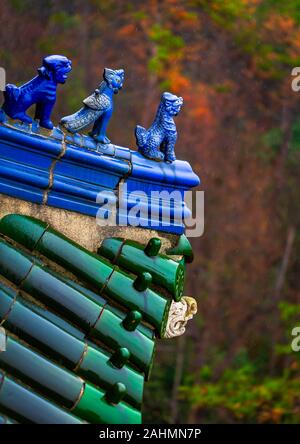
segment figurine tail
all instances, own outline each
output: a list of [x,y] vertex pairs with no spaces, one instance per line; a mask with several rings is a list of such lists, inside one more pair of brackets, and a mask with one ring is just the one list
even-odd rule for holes
[[72,115],[66,116],[61,119],[60,124],[70,132],[73,133],[77,132],[83,129],[87,126],[93,123],[98,113],[86,107],[84,107]]
[[20,88],[12,84],[7,84],[4,93],[4,97],[6,101],[11,101],[16,102],[18,99],[20,95]]
[[145,146],[146,144],[146,139],[147,131],[145,128],[138,125],[137,124],[135,131],[136,143],[139,149]]

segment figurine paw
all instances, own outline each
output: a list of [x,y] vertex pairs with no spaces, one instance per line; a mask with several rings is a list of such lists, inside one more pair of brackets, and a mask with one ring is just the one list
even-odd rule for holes
[[41,127],[52,130],[54,126],[52,122],[49,120],[40,120],[39,124],[40,124]]
[[175,160],[176,162],[176,158],[175,155],[171,154],[173,155],[165,155],[165,162],[170,163],[174,162]]
[[154,160],[159,162],[163,160],[164,160],[164,155],[160,152],[158,151],[155,155],[151,157]]
[[31,124],[33,123],[33,119],[25,113],[17,113],[19,114],[14,114],[12,118],[15,119],[19,120],[25,123]]
[[159,162],[165,159],[163,153],[156,149],[151,149],[139,148],[139,152],[145,157],[151,160],[153,160]]

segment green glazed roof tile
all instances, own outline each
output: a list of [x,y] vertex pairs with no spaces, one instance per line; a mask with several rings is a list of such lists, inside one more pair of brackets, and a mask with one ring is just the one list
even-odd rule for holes
[[32,390],[17,382],[9,376],[0,371],[0,410],[1,408],[14,413],[19,418],[28,422],[43,424],[82,424],[86,422],[68,412],[44,397],[39,395]]
[[[58,326],[49,321],[49,311],[40,308],[36,310],[21,297],[8,294],[0,289],[0,323],[4,320],[3,326],[9,331],[18,336],[22,341],[26,341],[30,346],[46,354],[53,360],[60,363],[87,380],[103,388],[108,388],[119,381],[123,382],[127,387],[126,399],[136,405],[141,406],[144,381],[144,375],[126,364],[120,369],[111,363],[112,354],[97,348],[91,343],[87,344],[84,338],[80,340]],[[141,358],[147,371],[151,366],[154,343],[145,337],[143,354]],[[0,357],[0,365],[9,357],[8,353],[2,353]],[[150,348],[150,354],[147,359],[146,347]],[[127,345],[131,342],[130,338],[126,341]],[[28,362],[31,355],[27,353]],[[112,328],[109,333],[113,335]]]
[[[99,256],[90,252],[56,231],[48,227],[47,229],[34,245],[34,250],[68,270],[85,282],[91,285],[99,292],[103,293],[126,309],[140,311],[144,320],[153,326],[161,336],[163,336],[166,322],[170,306],[170,302],[160,295],[150,289],[143,291],[136,290],[133,285],[134,281],[129,275],[114,268],[107,259],[100,258]],[[22,235],[22,220],[25,223],[27,235],[26,240],[30,233],[34,236],[36,223],[35,219],[24,216],[14,216],[14,220],[18,219],[18,224],[15,224],[15,229],[9,232],[10,239],[23,245],[24,239]],[[19,260],[22,266],[22,271],[26,264],[25,258],[21,258],[20,254],[15,253],[15,257]],[[26,276],[25,269],[23,278]],[[4,234],[8,235],[7,231]]]
[[176,246],[172,248],[170,248],[165,252],[169,255],[171,255],[184,256],[185,262],[190,263],[193,261],[194,257],[192,247],[188,239],[185,234],[182,234],[179,238]]
[[124,402],[121,402],[114,404],[108,401],[104,392],[99,398],[98,392],[95,388],[89,385],[86,385],[83,395],[75,408],[74,407],[73,413],[78,416],[86,418],[90,423],[117,424],[141,424],[141,412],[135,409]]
[[[39,423],[48,422],[83,422],[111,424],[141,424],[141,408],[144,384],[151,372],[155,348],[155,334],[162,337],[165,331],[172,299],[162,295],[168,293],[177,301],[182,297],[185,274],[185,264],[191,257],[190,243],[181,236],[177,246],[167,253],[185,257],[180,262],[160,253],[161,240],[153,237],[146,246],[125,239],[113,238],[104,240],[98,254],[92,253],[37,219],[21,215],[9,215],[0,220],[0,300],[0,320],[8,331],[8,354],[0,354],[0,423],[2,408],[7,409],[8,397],[15,396],[15,401],[11,409],[13,419]],[[28,389],[14,382],[15,377],[33,389],[32,394],[28,398]],[[10,372],[14,378],[3,376],[1,369]],[[26,411],[26,403],[35,410],[32,414]],[[81,283],[75,282],[68,272],[73,274]],[[60,266],[54,272],[53,262]]]
[[0,233],[14,240],[24,246],[29,250],[33,250],[38,241],[41,237],[47,228],[48,224],[37,219],[29,217],[24,218],[23,216],[16,214],[11,214],[3,217],[0,221]]
[[123,269],[140,276],[145,271],[152,276],[152,283],[167,290],[173,297],[177,301],[182,298],[185,278],[185,266],[183,261],[175,261],[166,255],[159,254],[159,249],[161,245],[161,241],[156,238],[152,238],[149,242],[146,247],[138,242],[116,238],[107,238],[102,242],[101,246],[98,250],[98,254],[103,256],[110,260],[113,264],[116,264]]

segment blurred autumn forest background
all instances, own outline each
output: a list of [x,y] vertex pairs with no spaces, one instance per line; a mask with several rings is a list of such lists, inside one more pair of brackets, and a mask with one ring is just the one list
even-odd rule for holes
[[73,70],[65,86],[60,87],[54,120],[75,110],[100,81],[104,66],[126,70],[125,88],[116,98],[116,108],[108,133],[115,143],[135,148],[134,128],[137,123],[150,125],[162,91],[169,90],[184,96],[184,107],[177,120],[179,133],[177,156],[190,162],[202,180],[201,189],[205,190],[205,233],[200,239],[192,239],[195,255],[194,263],[188,267],[187,293],[197,297],[200,312],[189,326],[187,335],[175,341],[164,341],[159,344],[151,381],[146,385],[144,421],[174,423],[300,422],[300,354],[291,351],[291,329],[300,324],[300,296],[299,283],[300,261],[300,178],[299,171],[300,149],[300,94],[291,90],[291,69],[300,65],[300,0],[157,0],[135,1],[107,0],[2,0],[0,10],[0,65],[7,69],[7,82],[21,83],[32,78],[44,55],[61,52],[73,60]]

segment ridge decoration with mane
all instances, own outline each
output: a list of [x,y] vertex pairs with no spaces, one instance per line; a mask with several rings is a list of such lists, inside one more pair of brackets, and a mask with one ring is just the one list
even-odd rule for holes
[[40,126],[52,130],[53,124],[50,119],[52,110],[56,101],[57,84],[64,84],[67,79],[68,75],[72,68],[72,63],[67,57],[60,55],[51,55],[44,58],[42,65],[38,70],[38,75],[20,87],[12,84],[7,84],[4,93],[4,103],[2,107],[3,111],[12,119],[17,119],[28,124],[32,124],[33,120],[30,116],[26,114],[27,109],[34,104],[36,104],[35,119],[39,121]]
[[148,130],[141,126],[137,125],[135,130],[136,142],[140,153],[145,157],[159,162],[163,160],[169,163],[171,163],[176,160],[175,152],[174,150],[177,139],[177,132],[175,123],[173,118],[179,114],[183,102],[182,98],[168,92],[162,94],[161,99],[154,122]]

